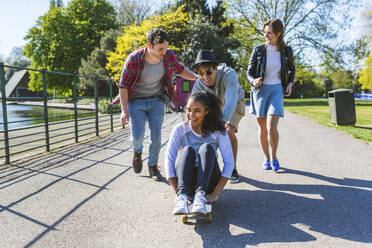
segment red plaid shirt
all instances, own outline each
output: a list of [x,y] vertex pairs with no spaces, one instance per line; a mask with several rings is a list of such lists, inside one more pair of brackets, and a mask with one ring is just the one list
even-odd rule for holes
[[[120,81],[117,85],[120,88],[127,88],[129,96],[134,92],[140,80],[141,74],[144,68],[145,60],[146,48],[142,48],[138,50],[131,53],[126,60],[123,69]],[[172,76],[173,72],[180,73],[184,70],[184,66],[179,62],[175,54],[172,49],[167,49],[166,55],[163,57],[163,61],[165,72],[163,77],[161,80],[162,84],[162,88],[165,95],[168,95],[173,108],[177,108],[178,104],[175,92],[173,87]]]

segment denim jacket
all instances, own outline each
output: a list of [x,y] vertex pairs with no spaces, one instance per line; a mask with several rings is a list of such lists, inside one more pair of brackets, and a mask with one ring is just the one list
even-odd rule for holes
[[[264,78],[265,74],[266,64],[266,44],[262,44],[254,48],[252,55],[251,55],[247,71],[247,78],[250,84],[253,86],[253,80],[260,77]],[[281,83],[284,91],[289,83],[294,83],[295,75],[295,66],[294,61],[293,52],[290,46],[285,46],[284,51],[280,51],[281,67],[280,75],[281,77]]]

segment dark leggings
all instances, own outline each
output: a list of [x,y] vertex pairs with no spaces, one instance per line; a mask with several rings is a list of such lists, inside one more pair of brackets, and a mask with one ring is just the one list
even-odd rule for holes
[[[210,144],[204,144],[200,147],[198,155],[196,152],[191,146],[187,146],[183,148],[179,159],[176,166],[176,172],[178,180],[178,184],[177,195],[182,193],[187,195],[188,197],[192,198],[195,193],[199,191],[203,191],[207,194],[212,193],[218,182],[221,176],[221,172],[218,164],[215,152],[213,148]],[[195,162],[196,156],[199,156],[200,162],[198,167],[195,167]]]

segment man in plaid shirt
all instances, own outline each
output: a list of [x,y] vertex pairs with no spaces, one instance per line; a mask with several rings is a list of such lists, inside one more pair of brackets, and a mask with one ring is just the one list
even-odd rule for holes
[[162,29],[150,29],[147,34],[147,46],[131,53],[126,60],[123,69],[120,81],[118,84],[121,108],[121,123],[124,125],[130,121],[131,133],[131,142],[134,152],[132,165],[135,173],[140,173],[142,169],[142,161],[141,157],[145,130],[145,122],[148,120],[150,131],[150,140],[148,165],[150,177],[159,182],[162,178],[157,166],[161,145],[161,129],[164,117],[164,102],[161,97],[167,94],[173,107],[177,108],[177,103],[176,96],[171,79],[173,72],[188,80],[196,80],[197,76],[181,64],[172,50],[168,48],[168,36]]

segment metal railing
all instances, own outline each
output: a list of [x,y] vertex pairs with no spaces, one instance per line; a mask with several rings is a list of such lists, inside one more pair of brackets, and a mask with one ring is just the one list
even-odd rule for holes
[[[5,145],[0,146],[0,159],[5,159],[5,163],[9,164],[14,155],[22,155],[26,157],[30,154],[40,153],[45,151],[49,152],[53,149],[66,145],[66,142],[73,140],[76,144],[81,137],[94,136],[98,136],[102,133],[113,132],[124,127],[117,121],[113,121],[114,114],[110,104],[108,113],[102,114],[99,110],[99,99],[107,99],[111,102],[113,98],[113,80],[77,74],[35,69],[24,67],[5,65],[0,61],[1,100],[2,104],[3,123],[2,121],[3,128],[0,132],[1,137],[0,142]],[[43,84],[42,96],[38,97],[7,97],[6,91],[5,68],[37,72],[42,74],[42,86]],[[28,101],[26,100],[42,102],[43,112],[43,117],[39,118],[19,121],[8,121],[7,103],[11,101]],[[48,73],[61,75],[68,78],[72,78],[73,88],[71,97],[49,97],[47,91],[47,75]],[[73,115],[61,115],[57,117],[48,117],[49,100],[55,99],[72,99],[73,109]],[[90,97],[86,97],[78,96],[77,87],[77,78],[87,78],[93,80],[94,84],[94,96]],[[94,99],[94,111],[79,113],[77,104],[80,99]],[[108,83],[109,91],[109,96],[99,96],[98,91],[98,82],[104,82]],[[9,124],[19,123],[29,121],[42,121],[42,124],[13,128],[9,128]],[[71,118],[68,120],[56,121],[55,118]],[[34,151],[34,153],[29,152]]]

